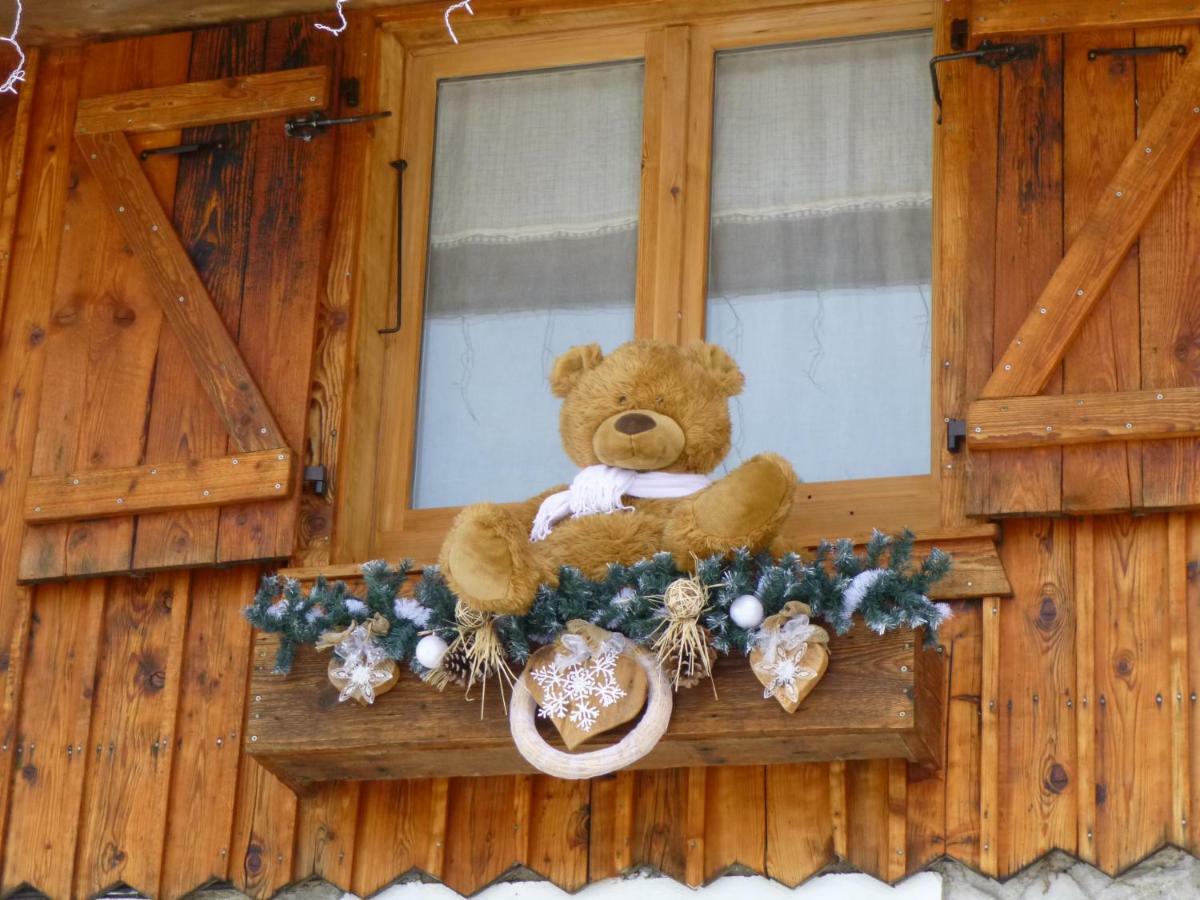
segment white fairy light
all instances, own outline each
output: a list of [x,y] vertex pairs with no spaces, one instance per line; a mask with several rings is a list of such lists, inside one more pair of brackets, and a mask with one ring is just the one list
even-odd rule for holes
[[347,21],[343,9],[343,5],[349,0],[336,0],[336,11],[341,23],[336,27],[318,23],[313,23],[315,28],[326,31],[336,36],[340,35],[347,27]]
[[18,55],[18,61],[0,88],[0,93],[17,93],[17,84],[25,81],[26,74],[25,69],[26,56],[17,40],[18,33],[21,25],[21,19],[23,11],[21,0],[16,0],[16,13],[11,33],[7,36],[0,36],[0,43],[5,43],[11,45]]
[[454,44],[458,45],[459,41],[450,22],[450,17],[451,13],[458,9],[465,9],[470,15],[474,14],[471,5],[472,0],[461,0],[447,7],[444,13],[444,20],[445,26]]

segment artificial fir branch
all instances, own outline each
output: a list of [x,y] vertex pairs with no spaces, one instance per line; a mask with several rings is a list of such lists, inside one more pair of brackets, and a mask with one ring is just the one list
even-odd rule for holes
[[[950,610],[927,597],[930,587],[950,571],[951,556],[936,548],[914,567],[912,533],[907,531],[893,537],[876,532],[860,554],[850,541],[822,542],[808,563],[792,552],[777,558],[740,551],[696,560],[694,575],[707,590],[707,606],[700,619],[714,649],[721,654],[749,654],[757,630],[740,628],[729,615],[729,606],[744,593],[757,596],[766,616],[775,615],[792,599],[809,604],[814,619],[825,622],[839,634],[851,629],[855,615],[880,634],[900,628],[924,628],[929,642]],[[407,560],[393,567],[380,560],[363,564],[363,589],[353,594],[347,584],[318,578],[306,594],[296,580],[266,576],[244,614],[256,629],[281,635],[275,670],[288,672],[298,646],[315,643],[322,633],[382,615],[391,626],[379,643],[389,658],[407,662],[421,676],[427,673],[412,657],[421,634],[433,632],[449,642],[456,636],[456,598],[435,565],[427,568],[405,596],[411,565]],[[671,582],[694,574],[678,570],[671,554],[661,553],[630,566],[611,564],[604,578],[592,581],[575,568],[563,568],[557,588],[540,585],[530,611],[522,616],[497,616],[494,626],[510,662],[523,664],[535,647],[552,643],[572,619],[582,619],[619,633],[640,644],[648,644],[663,625],[661,600]],[[854,579],[867,571],[873,580],[854,609],[847,610],[844,593]]]

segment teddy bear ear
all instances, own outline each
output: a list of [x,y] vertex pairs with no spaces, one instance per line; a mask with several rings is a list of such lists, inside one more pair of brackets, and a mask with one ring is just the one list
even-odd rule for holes
[[740,394],[744,386],[744,376],[734,361],[724,349],[716,345],[698,342],[689,346],[685,352],[695,362],[702,366],[715,380],[722,391],[730,397]]
[[549,379],[552,391],[557,397],[565,398],[575,386],[585,372],[598,366],[604,358],[599,344],[579,345],[571,348],[555,360]]

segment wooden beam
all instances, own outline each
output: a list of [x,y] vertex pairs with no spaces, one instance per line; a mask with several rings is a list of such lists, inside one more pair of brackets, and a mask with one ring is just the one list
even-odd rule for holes
[[1200,53],[1182,67],[1071,246],[983,388],[981,398],[1028,396],[1038,393],[1047,382],[1090,310],[1104,293],[1167,186],[1180,169],[1200,133]]
[[328,103],[329,70],[324,65],[245,76],[180,84],[168,87],[143,89],[81,100],[77,108],[76,133],[81,135],[114,132],[140,132],[163,131],[210,124],[236,122],[324,109]]
[[1176,438],[1200,434],[1200,388],[1166,388],[1159,390],[1028,397],[977,401],[968,407],[967,430],[968,444],[974,451],[1070,444],[1082,444],[1150,438]]
[[1024,33],[1049,33],[1106,28],[1127,28],[1176,22],[1200,21],[1200,3],[1195,0],[1141,0],[1131,3],[1126,0],[973,0],[969,19],[972,34],[978,36]]
[[222,419],[239,452],[284,448],[286,444],[280,429],[178,237],[153,192],[125,135],[117,131],[98,135],[78,135],[76,139],[92,167],[135,254],[142,259],[158,288],[157,294],[166,318],[190,355],[198,377]]
[[33,524],[75,519],[117,516],[194,507],[219,506],[237,502],[280,499],[291,493],[294,457],[290,450],[266,450],[217,459],[80,471],[73,474],[31,477],[25,496],[24,519]]

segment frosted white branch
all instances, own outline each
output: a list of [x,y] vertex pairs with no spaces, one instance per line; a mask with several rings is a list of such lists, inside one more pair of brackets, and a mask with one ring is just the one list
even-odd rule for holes
[[347,28],[347,21],[343,9],[343,5],[349,0],[336,0],[336,11],[340,21],[339,25],[335,27],[319,23],[314,23],[314,27],[320,30],[326,31],[336,36],[341,34]]
[[13,47],[18,56],[18,61],[6,79],[0,87],[0,93],[17,93],[17,84],[25,81],[26,72],[25,70],[26,56],[17,40],[21,24],[23,9],[21,0],[16,0],[16,8],[15,17],[12,29],[9,35],[0,37],[0,43],[6,43]]
[[471,6],[472,0],[459,0],[459,2],[454,3],[447,7],[444,13],[444,20],[445,26],[454,44],[460,43],[450,22],[451,13],[459,9],[465,9],[467,13],[473,16],[473,10]]

